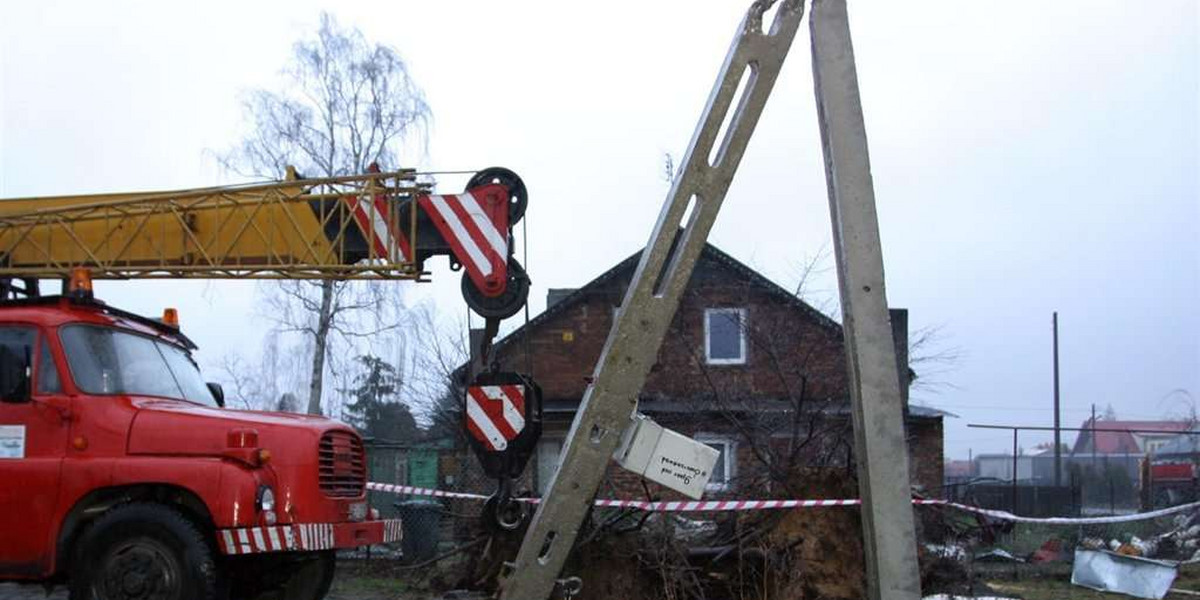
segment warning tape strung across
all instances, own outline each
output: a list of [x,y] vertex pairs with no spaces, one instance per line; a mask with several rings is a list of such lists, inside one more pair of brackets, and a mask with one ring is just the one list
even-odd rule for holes
[[[860,499],[769,500],[677,501],[645,501],[610,499],[596,499],[595,506],[610,508],[629,508],[651,512],[714,512],[857,506],[861,504]],[[1006,511],[988,509],[937,499],[925,499],[913,498],[912,503],[919,505],[943,506],[999,519],[1017,522],[1059,525],[1081,525],[1129,522],[1167,516],[1177,513],[1200,508],[1200,501],[1149,512],[1115,516],[1076,518],[1042,518],[1019,516]],[[369,490],[401,494],[479,500],[486,500],[488,496],[478,494],[440,491],[432,489],[371,482],[367,484]],[[519,501],[535,504],[541,501],[537,498],[518,498]]]
[[942,505],[999,519],[1025,523],[1035,523],[1055,525],[1081,525],[1104,524],[1130,522],[1158,518],[1192,510],[1200,509],[1200,502],[1189,503],[1158,510],[1124,515],[1097,517],[1069,518],[1060,517],[1042,518],[1019,516],[1006,511],[987,509],[942,500],[930,499],[914,499],[914,503],[930,505]]
[[486,500],[489,496],[479,494],[455,492],[450,492],[426,488],[371,482],[367,482],[367,490],[392,493],[404,495],[417,495],[463,499]]

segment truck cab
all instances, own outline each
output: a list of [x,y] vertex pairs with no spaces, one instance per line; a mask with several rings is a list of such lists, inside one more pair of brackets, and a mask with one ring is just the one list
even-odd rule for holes
[[333,577],[335,550],[398,541],[402,533],[399,521],[377,519],[366,500],[366,461],[362,440],[352,428],[324,417],[225,409],[221,387],[204,381],[191,353],[196,349],[167,312],[163,320],[151,319],[105,305],[86,294],[24,298],[0,303],[0,531],[0,579],[68,584],[72,598],[99,600],[161,597],[188,599],[277,597],[315,600],[325,596]]

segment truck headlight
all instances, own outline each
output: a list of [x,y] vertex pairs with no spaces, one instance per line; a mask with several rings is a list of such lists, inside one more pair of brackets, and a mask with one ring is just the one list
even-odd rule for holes
[[274,511],[275,507],[275,496],[273,490],[269,486],[263,485],[259,487],[256,500],[258,510],[262,512],[270,511]]

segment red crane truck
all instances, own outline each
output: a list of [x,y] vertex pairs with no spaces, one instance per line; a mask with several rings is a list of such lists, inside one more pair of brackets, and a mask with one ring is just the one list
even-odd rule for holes
[[[402,534],[400,521],[381,518],[367,503],[364,440],[349,426],[321,416],[225,409],[222,387],[204,381],[173,309],[156,320],[112,307],[92,297],[92,278],[183,277],[252,277],[358,279],[421,279],[424,259],[442,253],[467,270],[462,284],[470,306],[493,321],[513,314],[524,303],[528,282],[518,264],[509,269],[511,225],[524,209],[524,188],[511,172],[492,170],[472,180],[468,193],[433,197],[415,183],[412,171],[180,192],[46,198],[0,201],[0,497],[0,580],[67,584],[73,600],[274,598],[319,600],[333,581],[335,550],[398,541]],[[63,279],[63,295],[40,295],[39,279]],[[490,239],[457,239],[455,232],[474,233],[491,223]]]

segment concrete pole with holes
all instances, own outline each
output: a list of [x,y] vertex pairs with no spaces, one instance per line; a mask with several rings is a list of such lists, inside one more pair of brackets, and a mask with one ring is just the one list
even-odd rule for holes
[[864,122],[845,0],[813,0],[810,16],[814,81],[825,162],[841,300],[862,510],[868,593],[872,600],[916,600],[921,597],[907,451],[902,414],[902,397],[885,292],[882,253]]
[[[764,22],[764,14],[774,1],[756,0],[740,25],[684,158],[682,171],[670,190],[625,296],[594,373],[593,381],[585,392],[562,451],[562,460],[531,522],[515,561],[501,583],[500,600],[543,600],[568,581],[557,582],[624,430],[631,425],[641,391],[736,171],[800,25],[804,7],[801,0],[782,0],[771,23]],[[722,136],[722,124],[728,114],[729,120]]]

